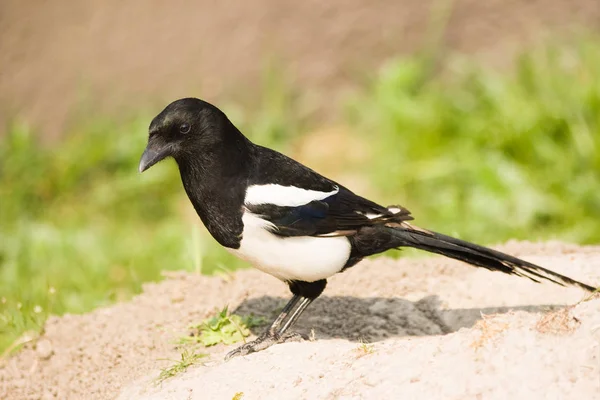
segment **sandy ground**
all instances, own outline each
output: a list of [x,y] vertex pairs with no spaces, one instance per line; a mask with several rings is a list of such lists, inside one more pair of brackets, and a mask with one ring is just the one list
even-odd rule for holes
[[[535,282],[478,269],[438,257],[420,259],[400,260],[381,258],[365,261],[331,280],[324,296],[316,301],[300,319],[296,330],[307,333],[314,329],[316,341],[277,345],[263,352],[223,363],[223,355],[234,346],[218,346],[207,349],[208,359],[184,373],[156,385],[159,370],[171,364],[181,353],[172,342],[187,331],[187,325],[201,320],[227,303],[240,314],[251,313],[273,318],[274,309],[284,304],[288,296],[286,287],[274,279],[255,270],[241,271],[228,278],[174,273],[161,283],[145,285],[144,293],[129,301],[82,315],[51,318],[37,343],[32,343],[0,366],[0,399],[231,399],[239,392],[242,399],[393,399],[488,399],[503,398],[562,399],[600,399],[600,298],[579,303],[585,296],[580,290]],[[600,248],[551,243],[507,243],[501,249],[592,284],[600,284]],[[366,352],[360,341],[370,342]],[[565,309],[560,305],[575,305]]]

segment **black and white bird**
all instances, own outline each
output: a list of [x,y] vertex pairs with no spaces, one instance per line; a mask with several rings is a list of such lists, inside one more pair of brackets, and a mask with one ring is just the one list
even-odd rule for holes
[[184,98],[171,103],[150,123],[148,144],[140,160],[139,171],[143,172],[166,157],[173,157],[178,165],[184,188],[197,213],[215,240],[231,252],[288,285],[293,297],[265,333],[229,353],[227,358],[262,350],[275,343],[298,339],[300,335],[286,332],[309,304],[323,292],[328,278],[353,266],[365,257],[403,247],[411,247],[439,254],[490,270],[526,277],[534,281],[547,280],[562,285],[573,285],[592,292],[595,288],[525,261],[494,250],[414,226],[408,222],[413,219],[409,211],[401,206],[384,207],[357,194],[281,153],[255,144],[248,140],[217,107],[196,98]]

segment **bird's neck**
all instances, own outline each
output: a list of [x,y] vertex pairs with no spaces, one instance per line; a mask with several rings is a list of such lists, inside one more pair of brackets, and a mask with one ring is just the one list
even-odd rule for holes
[[238,248],[243,228],[242,219],[244,197],[248,175],[252,168],[252,159],[251,155],[253,144],[249,141],[238,131],[231,134],[227,144],[216,146],[212,149],[178,161],[182,182],[187,194],[197,213],[213,237],[223,246],[233,248]]

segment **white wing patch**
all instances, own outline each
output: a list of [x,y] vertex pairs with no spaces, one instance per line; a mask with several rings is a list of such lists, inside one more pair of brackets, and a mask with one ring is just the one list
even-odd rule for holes
[[369,213],[363,213],[367,218],[372,219],[378,218],[384,215],[381,214]]
[[247,188],[245,199],[245,205],[251,205],[270,204],[280,206],[294,207],[306,204],[316,200],[322,200],[339,192],[338,186],[332,192],[324,192],[304,189],[292,186],[283,186],[275,184],[267,184],[265,185],[252,185]]
[[[370,219],[372,219],[379,218],[384,216],[384,214],[371,213],[367,213],[360,211],[356,211],[357,213],[365,216]],[[396,207],[388,207],[387,210],[393,214],[396,214],[401,212],[402,211],[400,208]]]
[[349,257],[351,249],[349,240],[344,236],[332,237],[311,237],[307,236],[295,237],[282,237],[275,235],[267,230],[273,224],[246,210],[242,218],[244,225],[242,241],[239,249],[227,249],[232,253],[254,265],[257,269],[283,280],[298,280],[310,282],[328,278],[340,271],[346,263]]

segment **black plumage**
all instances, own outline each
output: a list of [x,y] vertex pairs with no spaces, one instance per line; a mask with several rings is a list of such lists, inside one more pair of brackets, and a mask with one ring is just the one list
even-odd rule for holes
[[525,277],[537,282],[546,280],[562,285],[573,285],[592,292],[595,288],[512,256],[484,247],[414,226],[409,222],[413,219],[408,209],[398,206],[384,207],[359,195],[290,158],[273,150],[251,143],[217,107],[198,99],[188,98],[172,102],[151,122],[147,147],[142,156],[139,167],[142,172],[166,157],[173,157],[178,164],[184,188],[197,213],[213,237],[223,246],[254,263],[256,267],[286,282],[294,296],[265,334],[233,351],[227,357],[245,354],[263,349],[274,343],[298,338],[298,334],[287,334],[287,330],[309,304],[323,292],[328,278],[351,267],[365,257],[396,248],[411,247],[457,259],[479,267]]

